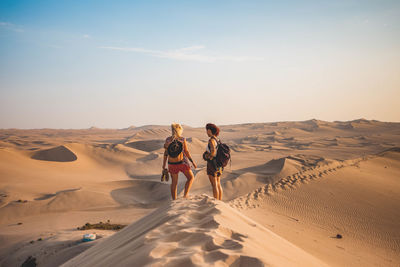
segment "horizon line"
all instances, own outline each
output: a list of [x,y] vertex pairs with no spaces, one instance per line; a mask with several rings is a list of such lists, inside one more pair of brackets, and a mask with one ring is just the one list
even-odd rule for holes
[[[360,121],[380,122],[387,123],[400,123],[400,121],[384,121],[373,119],[357,118],[359,119],[348,120],[344,121],[338,120],[331,121],[327,120],[323,120],[312,118],[313,119],[301,120],[290,120],[280,121],[258,122],[245,122],[241,123],[223,124],[219,124],[220,127],[227,126],[235,126],[249,124],[264,124],[275,123],[296,122],[319,121],[325,122],[336,123],[340,123]],[[8,128],[0,128],[0,130],[89,130],[93,129],[104,130],[126,130],[130,128],[134,129],[152,126],[166,127],[171,125],[163,124],[147,124],[138,126],[132,125],[122,128],[109,128],[103,127],[91,126],[87,128],[49,128],[45,127],[41,128],[14,128],[16,127]],[[183,123],[180,125],[185,126],[192,128],[201,128],[204,126],[191,126],[191,125]]]

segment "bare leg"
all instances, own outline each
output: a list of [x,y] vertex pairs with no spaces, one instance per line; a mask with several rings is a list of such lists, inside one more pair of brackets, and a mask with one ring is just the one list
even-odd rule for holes
[[218,196],[218,199],[221,200],[222,200],[223,192],[222,187],[220,181],[220,176],[218,177],[216,177],[216,186],[218,189],[218,194],[219,192]]
[[185,184],[185,186],[184,197],[187,198],[189,192],[191,187],[194,180],[194,176],[192,170],[190,170],[184,173],[185,177],[186,175],[187,180]]
[[178,178],[178,174],[171,174],[172,181],[171,186],[171,195],[173,200],[176,200],[177,196],[177,190]]
[[216,176],[208,175],[211,185],[212,185],[213,193],[214,198],[218,199],[218,196],[219,194],[216,182]]

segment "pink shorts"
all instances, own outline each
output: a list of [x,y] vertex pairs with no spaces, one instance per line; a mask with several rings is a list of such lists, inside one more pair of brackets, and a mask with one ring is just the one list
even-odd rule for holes
[[182,164],[168,164],[168,169],[171,174],[178,174],[180,172],[186,173],[187,172],[190,170],[190,166],[189,165],[185,163],[180,163]]

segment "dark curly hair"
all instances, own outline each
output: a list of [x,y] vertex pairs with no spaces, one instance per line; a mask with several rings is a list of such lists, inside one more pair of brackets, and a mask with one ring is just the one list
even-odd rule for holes
[[218,136],[220,131],[220,130],[215,124],[209,123],[206,125],[206,129],[209,130],[211,130],[212,134],[216,136]]

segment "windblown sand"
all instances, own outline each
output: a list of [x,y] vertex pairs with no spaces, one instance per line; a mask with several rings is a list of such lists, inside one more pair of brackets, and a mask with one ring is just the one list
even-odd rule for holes
[[[30,130],[6,129],[0,131],[0,266],[20,266],[31,256],[39,266],[199,266],[400,266],[400,123],[389,123],[362,119],[348,122],[326,122],[317,120],[222,126],[220,138],[232,148],[232,165],[226,168],[222,177],[224,193],[223,201],[214,200],[201,156],[207,143],[207,137],[203,128],[184,127],[184,136],[188,139],[190,151],[198,165],[190,198],[170,201],[169,184],[160,181],[163,147],[163,141],[170,133],[168,126],[150,126],[115,129],[58,130],[52,129]],[[118,232],[101,230],[77,230],[86,223],[107,222],[129,225]],[[91,242],[81,242],[84,233],[97,233],[98,239]],[[180,196],[186,179],[181,175],[179,186]]]

